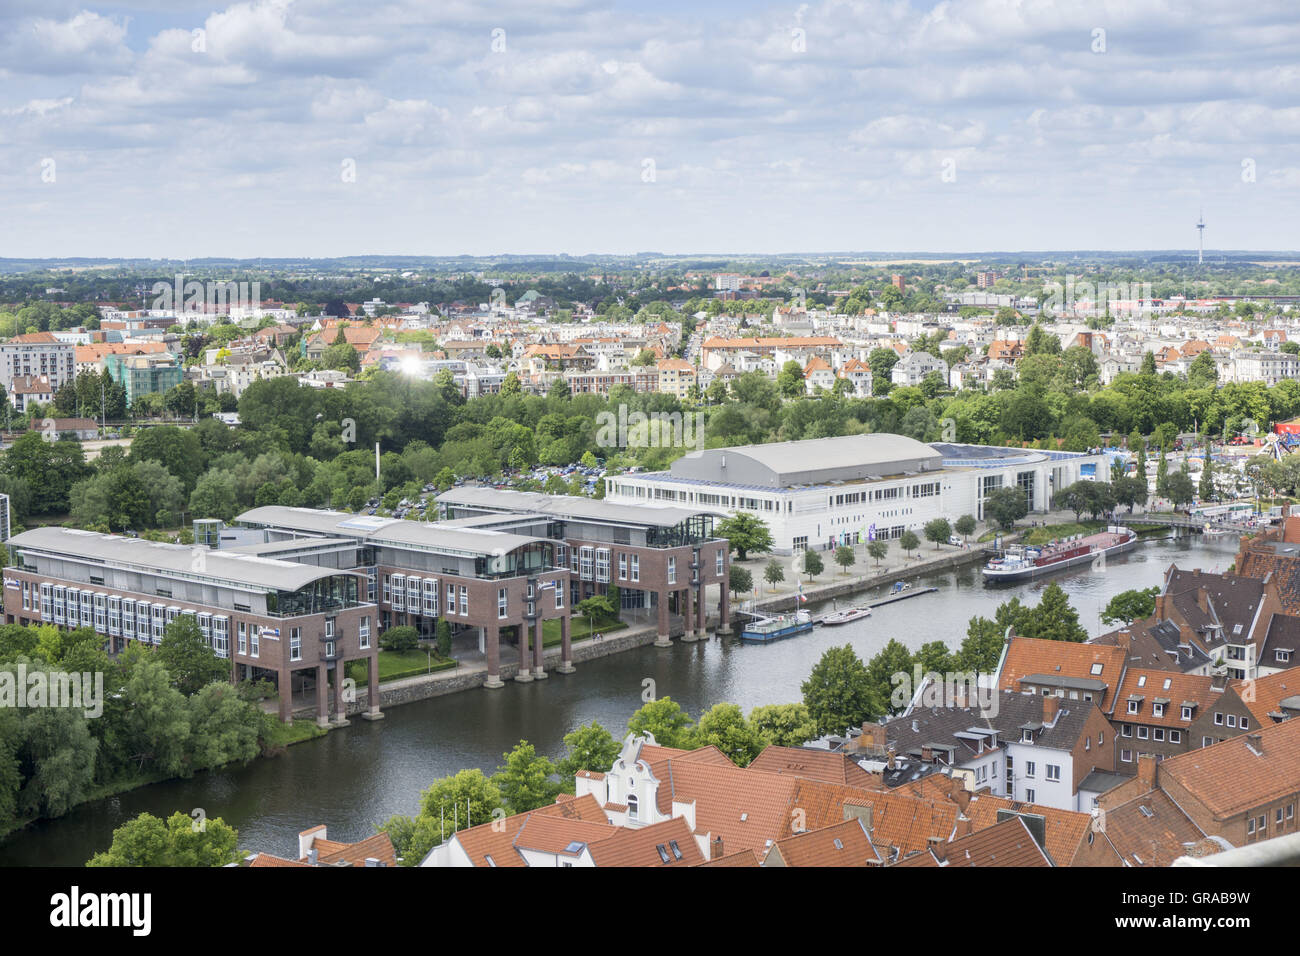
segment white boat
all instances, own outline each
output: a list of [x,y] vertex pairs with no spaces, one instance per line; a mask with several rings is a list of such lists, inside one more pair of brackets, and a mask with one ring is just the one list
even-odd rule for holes
[[871,608],[863,606],[855,606],[831,612],[821,619],[820,623],[827,626],[834,626],[844,624],[870,616]]

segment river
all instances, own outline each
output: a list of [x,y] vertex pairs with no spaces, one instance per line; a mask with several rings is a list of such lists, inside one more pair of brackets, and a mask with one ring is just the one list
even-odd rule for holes
[[1205,539],[1197,536],[1142,542],[1132,553],[1110,560],[1103,572],[1084,566],[1037,581],[1001,588],[985,588],[976,566],[917,578],[917,586],[935,585],[939,591],[875,609],[870,618],[763,647],[713,640],[661,649],[650,646],[580,664],[576,673],[492,691],[474,690],[391,708],[382,722],[358,721],[325,737],[293,746],[279,758],[259,759],[246,766],[153,785],[84,805],[56,820],[33,824],[0,843],[0,865],[78,865],[109,845],[114,827],[144,811],[164,817],[201,808],[209,818],[220,817],[239,830],[239,847],[293,857],[298,831],[326,823],[331,839],[353,841],[365,837],[393,813],[415,814],[421,791],[435,779],[471,766],[493,773],[505,752],[524,737],[552,757],[563,753],[562,736],[579,724],[595,720],[617,734],[625,731],[627,718],[641,705],[645,680],[653,680],[656,696],[676,699],[694,716],[715,703],[726,700],[745,707],[800,700],[799,686],[826,647],[850,643],[865,661],[893,637],[914,649],[937,638],[959,646],[971,616],[992,617],[999,603],[1015,596],[1033,605],[1048,582],[1061,583],[1091,634],[1103,633],[1098,614],[1116,592],[1160,584],[1169,565],[1223,571],[1235,559],[1236,538]]

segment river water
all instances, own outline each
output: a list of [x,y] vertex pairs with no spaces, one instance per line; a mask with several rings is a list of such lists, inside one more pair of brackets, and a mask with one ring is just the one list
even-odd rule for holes
[[977,566],[920,577],[916,586],[937,586],[939,591],[875,609],[870,618],[763,646],[713,640],[661,649],[650,646],[579,664],[576,673],[492,691],[474,690],[391,708],[382,722],[353,721],[351,726],[292,747],[279,758],[256,760],[247,766],[154,785],[82,806],[61,818],[32,825],[0,842],[0,865],[78,865],[109,845],[114,827],[144,811],[164,817],[201,808],[209,818],[220,817],[238,829],[240,848],[294,856],[297,832],[324,823],[332,840],[361,840],[393,813],[415,814],[421,790],[437,778],[473,766],[493,773],[505,752],[524,737],[549,756],[560,756],[565,732],[595,719],[616,735],[625,732],[627,718],[640,706],[647,678],[657,697],[671,696],[694,716],[721,700],[737,703],[747,711],[757,705],[799,701],[801,683],[826,647],[850,643],[865,661],[893,637],[913,649],[935,639],[959,646],[971,616],[992,617],[998,605],[1013,596],[1033,605],[1048,582],[1061,583],[1091,634],[1103,633],[1098,614],[1116,592],[1160,584],[1169,565],[1223,571],[1235,559],[1236,537],[1206,539],[1196,536],[1142,542],[1132,553],[1108,561],[1104,572],[1082,566],[1044,579],[1007,587],[985,588]]

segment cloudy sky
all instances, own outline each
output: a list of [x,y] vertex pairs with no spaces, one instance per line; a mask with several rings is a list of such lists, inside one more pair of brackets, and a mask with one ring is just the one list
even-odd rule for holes
[[1300,23],[1294,0],[957,0],[950,2],[851,0],[773,5],[725,0],[528,0],[516,3],[469,0],[256,0],[215,7],[181,0],[90,5],[62,0],[3,0],[0,29],[0,256],[322,256],[364,254],[897,251],[1185,248],[1195,246],[1195,217],[1204,208],[1208,248],[1300,249]]

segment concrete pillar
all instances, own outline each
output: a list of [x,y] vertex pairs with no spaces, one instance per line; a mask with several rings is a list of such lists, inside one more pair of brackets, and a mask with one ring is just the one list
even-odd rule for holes
[[720,587],[719,613],[720,619],[715,633],[719,636],[724,636],[732,633],[730,622],[730,608],[729,604],[730,598],[729,583],[725,578]]
[[378,663],[377,655],[371,657],[368,662],[368,705],[366,713],[360,715],[367,720],[378,720],[383,719],[385,715],[380,711],[380,698],[378,674]]
[[683,590],[684,599],[683,612],[684,633],[682,638],[683,642],[693,642],[699,639],[696,634],[695,619],[694,590],[689,586]]
[[557,669],[561,673],[572,673],[575,669],[572,660],[572,651],[570,635],[570,618],[567,614],[560,618],[561,634],[561,663]]
[[661,647],[667,647],[671,646],[669,631],[668,597],[670,592],[664,591],[656,591],[655,596],[658,607],[658,615],[657,636],[654,646]]
[[[328,671],[325,661],[320,661],[316,669],[316,696],[318,712],[317,723],[319,727],[329,727],[329,702]],[[323,647],[323,643],[317,646]]]
[[484,627],[484,640],[486,649],[487,669],[487,677],[484,687],[491,689],[501,688],[505,684],[500,680],[499,639],[499,626]]
[[288,722],[292,720],[292,670],[280,670],[277,674],[277,684],[279,691],[279,716],[281,721]]
[[707,636],[707,603],[706,599],[708,586],[702,583],[699,591],[696,597],[696,604],[697,622],[696,631],[698,639],[705,639]]
[[531,682],[533,677],[529,667],[529,629],[526,622],[521,622],[518,627],[518,647],[519,657],[518,668],[514,680],[522,683]]
[[346,675],[345,662],[340,658],[336,663],[334,675],[335,680],[334,685],[335,714],[333,722],[335,726],[346,726],[350,723],[347,717],[347,702],[345,698],[345,685]]
[[550,676],[544,671],[543,660],[544,649],[543,630],[543,621],[540,617],[536,620],[533,641],[533,677],[538,680],[545,679]]

